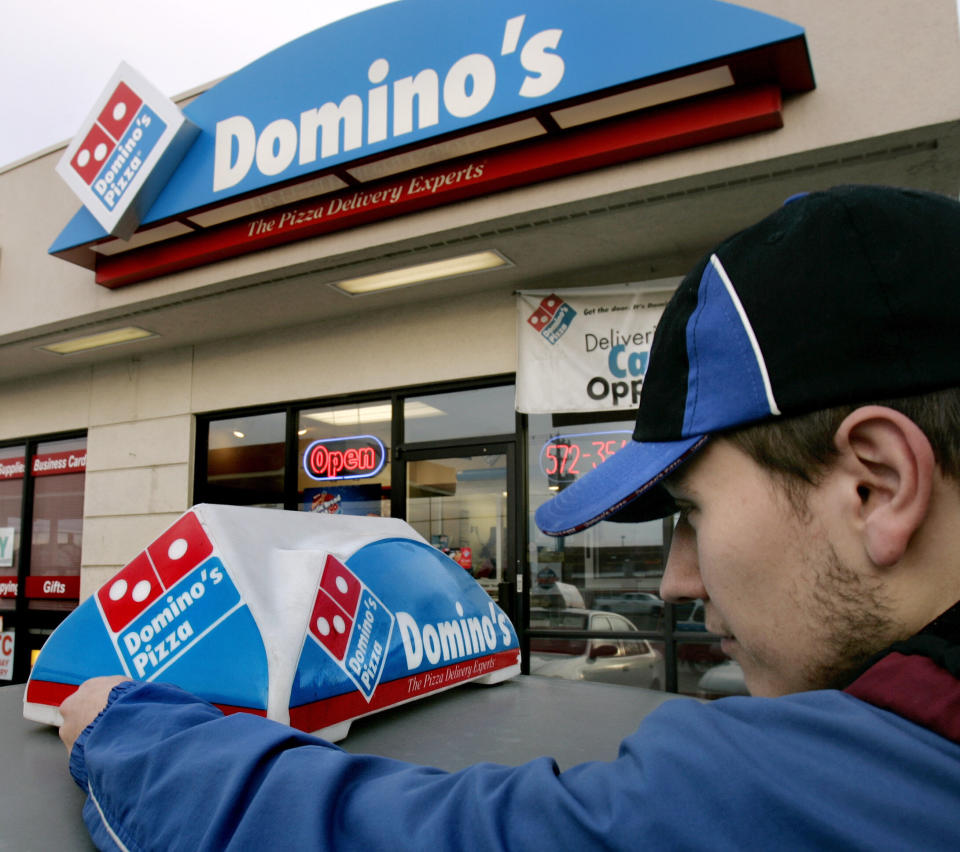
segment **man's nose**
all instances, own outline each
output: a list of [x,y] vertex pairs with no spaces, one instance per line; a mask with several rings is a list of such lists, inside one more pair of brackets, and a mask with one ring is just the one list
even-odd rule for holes
[[687,524],[681,521],[674,530],[667,562],[660,586],[660,598],[671,603],[681,603],[687,601],[706,598],[706,593],[700,575],[695,536]]

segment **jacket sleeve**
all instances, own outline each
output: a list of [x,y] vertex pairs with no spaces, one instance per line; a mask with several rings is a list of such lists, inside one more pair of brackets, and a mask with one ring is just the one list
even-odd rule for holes
[[[827,690],[778,699],[730,698],[707,705],[687,699],[669,700],[643,719],[637,731],[626,738],[615,761],[585,763],[562,772],[546,757],[515,767],[479,763],[454,774],[379,757],[355,755],[283,725],[242,713],[229,716],[174,687],[143,683],[122,685],[113,691],[107,708],[76,742],[70,763],[75,778],[89,792],[83,815],[99,848],[139,850],[382,849],[583,850],[636,849],[735,852],[751,849],[956,849],[960,828],[960,786],[957,782],[958,744],[842,693]],[[602,706],[582,724],[602,724]],[[924,802],[928,807],[903,809],[902,802]]]
[[100,849],[161,850],[212,850],[277,848],[320,849],[541,849],[604,848],[635,843],[646,798],[642,769],[636,753],[626,748],[615,762],[582,765],[561,774],[553,761],[545,757],[515,768],[481,763],[454,774],[379,757],[355,755],[283,725],[243,713],[230,716],[174,687],[144,683],[123,685],[113,692],[107,708],[75,743],[70,770],[89,794],[83,818]]

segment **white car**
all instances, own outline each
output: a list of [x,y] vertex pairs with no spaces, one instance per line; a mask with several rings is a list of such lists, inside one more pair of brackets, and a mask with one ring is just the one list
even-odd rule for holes
[[663,613],[664,602],[656,594],[644,592],[625,592],[623,593],[596,597],[593,604],[594,608],[604,611],[612,611],[627,615],[659,616]]
[[746,685],[742,668],[735,660],[730,659],[707,670],[700,679],[698,685],[698,697],[712,699],[734,695],[749,695]]
[[[604,637],[583,638],[549,637],[530,637],[530,674],[550,677],[628,685],[656,689],[661,689],[664,682],[663,656],[645,639]],[[626,618],[616,613],[582,609],[548,609],[530,608],[530,629],[585,631],[604,633],[638,633],[636,626]]]

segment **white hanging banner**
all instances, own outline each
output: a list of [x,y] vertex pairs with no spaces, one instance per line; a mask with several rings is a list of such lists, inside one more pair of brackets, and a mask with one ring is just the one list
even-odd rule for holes
[[516,387],[516,409],[524,413],[548,413],[622,411],[629,414],[636,408],[647,367],[653,334],[664,308],[680,279],[660,281],[585,288],[517,292],[518,361]]

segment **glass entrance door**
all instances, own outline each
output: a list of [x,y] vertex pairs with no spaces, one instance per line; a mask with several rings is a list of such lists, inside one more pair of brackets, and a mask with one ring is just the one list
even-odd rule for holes
[[[513,480],[513,447],[509,445],[487,445],[406,453],[406,521],[431,544],[444,552],[475,578],[497,601],[502,583],[514,583],[515,565],[514,525],[508,520],[514,515],[514,498],[509,485]],[[503,600],[500,605],[509,610],[509,602]]]

